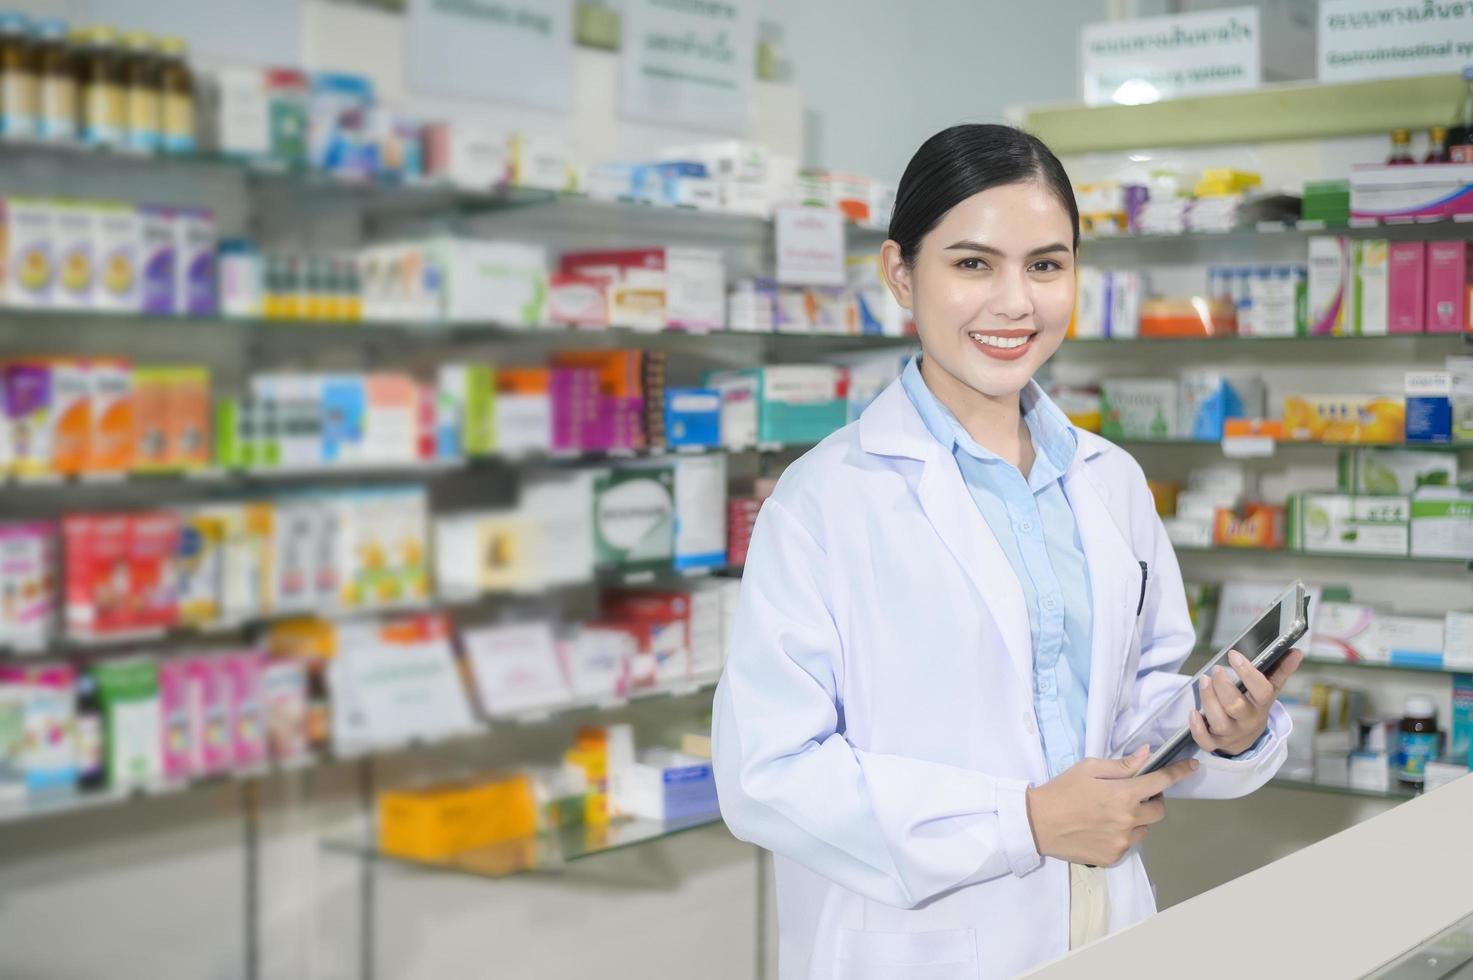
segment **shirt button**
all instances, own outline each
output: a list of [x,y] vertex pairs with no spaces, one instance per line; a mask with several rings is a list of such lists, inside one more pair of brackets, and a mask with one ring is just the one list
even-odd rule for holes
[[1049,611],[1054,611],[1057,607],[1057,599],[1053,596],[1047,596],[1043,601],[1044,608]]
[[1019,528],[1023,533],[1031,533],[1033,529],[1033,525],[1031,521],[1024,521],[1020,523]]

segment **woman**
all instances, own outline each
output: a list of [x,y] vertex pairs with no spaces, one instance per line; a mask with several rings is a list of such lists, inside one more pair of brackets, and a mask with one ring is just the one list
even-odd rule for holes
[[1075,297],[1078,215],[1068,176],[1039,140],[1003,126],[966,125],[942,131],[922,145],[903,175],[881,261],[893,294],[915,318],[923,351],[860,417],[790,467],[762,511],[750,549],[728,665],[715,699],[714,752],[722,812],[733,833],[775,852],[783,980],[931,980],[1011,976],[1154,912],[1153,893],[1136,848],[1166,812],[1161,794],[1207,798],[1243,796],[1265,783],[1283,762],[1290,724],[1275,696],[1301,659],[1295,650],[1268,680],[1235,654],[1246,695],[1225,675],[1209,679],[1189,723],[1202,754],[1146,776],[1133,775],[1147,757],[1110,758],[1118,742],[1186,681],[1177,671],[1195,642],[1179,569],[1138,463],[1112,443],[1074,428],[1032,379],[1064,339]]

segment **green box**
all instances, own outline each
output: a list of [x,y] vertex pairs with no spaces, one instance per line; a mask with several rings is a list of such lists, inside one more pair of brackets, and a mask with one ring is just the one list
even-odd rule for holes
[[602,471],[596,477],[594,495],[595,562],[602,569],[614,568],[632,571],[669,569],[674,563],[674,470],[671,464],[649,464]]

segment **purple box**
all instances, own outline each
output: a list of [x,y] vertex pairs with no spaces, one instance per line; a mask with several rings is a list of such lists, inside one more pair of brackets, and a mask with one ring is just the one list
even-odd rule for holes
[[216,232],[213,213],[204,209],[180,209],[175,215],[177,280],[176,309],[181,314],[193,316],[214,316],[218,310],[216,272]]
[[176,266],[176,215],[171,209],[160,207],[142,207],[140,212],[142,251],[140,266],[142,273],[142,308],[145,313],[172,315],[178,311],[176,298],[178,289]]

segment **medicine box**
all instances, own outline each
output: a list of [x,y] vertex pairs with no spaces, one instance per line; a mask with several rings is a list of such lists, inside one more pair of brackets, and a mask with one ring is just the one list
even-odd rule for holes
[[1445,615],[1444,656],[1444,669],[1473,673],[1473,612],[1449,611]]
[[1404,556],[1408,553],[1410,537],[1410,499],[1405,496],[1360,497],[1334,494],[1303,493],[1290,496],[1288,510],[1289,549],[1311,552]]
[[1451,410],[1451,424],[1452,438],[1458,441],[1473,440],[1473,356],[1450,356],[1445,359],[1445,366],[1449,376],[1449,398]]
[[1226,420],[1233,418],[1261,418],[1265,411],[1265,389],[1261,379],[1242,377],[1230,380],[1226,375],[1216,371],[1191,371],[1183,374],[1179,390],[1179,420],[1175,431],[1182,437],[1207,441],[1221,441]]
[[58,234],[52,202],[37,198],[11,197],[4,202],[5,225],[3,239],[8,274],[2,277],[6,287],[5,302],[10,306],[24,308],[46,308],[54,305],[58,288]]
[[1446,371],[1414,371],[1406,373],[1405,392],[1406,416],[1406,441],[1410,443],[1448,443],[1452,436],[1451,375]]
[[490,322],[501,326],[530,327],[540,325],[544,316],[546,300],[547,255],[543,247],[511,242],[499,242],[455,238],[438,240],[434,248],[435,263],[441,269],[444,280],[444,304],[440,315],[448,322]]
[[1435,241],[1427,243],[1426,316],[1426,333],[1463,333],[1468,318],[1467,299],[1469,282],[1473,280],[1473,251],[1466,240],[1451,241]]
[[108,787],[115,791],[153,788],[163,781],[163,736],[157,661],[146,656],[99,662],[91,667],[104,713],[106,736],[106,764]]
[[706,388],[668,388],[665,399],[665,427],[668,446],[716,447],[721,444],[721,425],[722,398],[720,390]]
[[1340,451],[1338,490],[1343,493],[1363,495],[1409,495],[1423,487],[1453,487],[1458,483],[1459,468],[1456,454],[1449,452],[1365,448]]
[[507,136],[504,130],[481,123],[455,120],[431,123],[424,130],[425,170],[428,176],[455,186],[475,190],[486,190],[506,184],[510,176],[510,156]]
[[1426,272],[1427,250],[1425,242],[1392,242],[1388,251],[1388,332],[1394,334],[1425,333],[1426,307]]
[[1357,316],[1354,333],[1361,336],[1385,335],[1389,332],[1390,318],[1390,242],[1383,239],[1359,240],[1354,243],[1356,286],[1355,308]]
[[1413,557],[1465,559],[1473,560],[1473,493],[1456,487],[1426,487],[1416,492],[1411,499],[1411,553]]
[[75,670],[68,664],[25,664],[12,661],[0,665],[0,688],[22,690],[23,734],[18,759],[27,793],[33,797],[74,790],[77,780],[77,765]]
[[1108,438],[1147,439],[1166,439],[1178,435],[1180,426],[1179,387],[1176,381],[1161,379],[1144,379],[1132,380],[1111,379],[1101,382],[1102,435]]
[[94,305],[98,310],[127,313],[140,311],[142,302],[141,278],[139,274],[142,251],[142,221],[136,208],[128,204],[94,204],[96,212],[94,253],[96,266],[96,284],[94,290]]
[[1465,674],[1455,674],[1453,678],[1452,707],[1452,721],[1448,755],[1452,761],[1473,764],[1473,675]]
[[1308,241],[1308,331],[1310,335],[1346,335],[1348,325],[1356,322],[1353,307],[1354,294],[1351,281],[1351,256],[1349,240],[1343,236],[1313,236]]
[[758,426],[757,441],[761,443],[817,443],[844,426],[847,416],[847,404],[843,390],[843,373],[841,368],[828,365],[782,365],[752,369],[758,380]]
[[176,211],[173,223],[175,235],[174,268],[177,277],[174,292],[174,313],[199,317],[213,317],[218,309],[216,263],[216,233],[214,216],[208,209],[186,208]]
[[530,782],[525,775],[517,774],[437,783],[419,787],[380,792],[378,803],[378,848],[387,855],[409,859],[434,860],[508,840],[530,837],[536,833],[536,804]]
[[711,762],[669,750],[653,749],[642,752],[637,762],[612,765],[609,776],[611,803],[617,812],[653,820],[668,821],[697,817],[718,812],[714,772]]
[[1395,615],[1365,605],[1327,600],[1318,603],[1314,614],[1313,637],[1307,652],[1312,659],[1336,662],[1362,662],[1437,669],[1443,669],[1444,618]]
[[176,226],[176,213],[169,208],[157,207],[139,208],[140,236],[141,308],[146,314],[171,315],[180,311],[178,263],[180,242]]
[[674,564],[677,569],[718,568],[727,563],[727,458],[723,453],[676,459],[675,465],[675,521]]
[[1291,440],[1351,443],[1400,443],[1405,441],[1405,404],[1402,396],[1388,397],[1353,395],[1286,396],[1283,405],[1283,424],[1285,436]]
[[59,200],[52,202],[56,280],[52,304],[59,309],[92,309],[96,302],[96,280],[97,214],[90,204],[80,201]]
[[668,566],[674,554],[674,471],[670,465],[651,464],[603,471],[596,480],[594,501],[596,560],[599,566],[627,568]]

